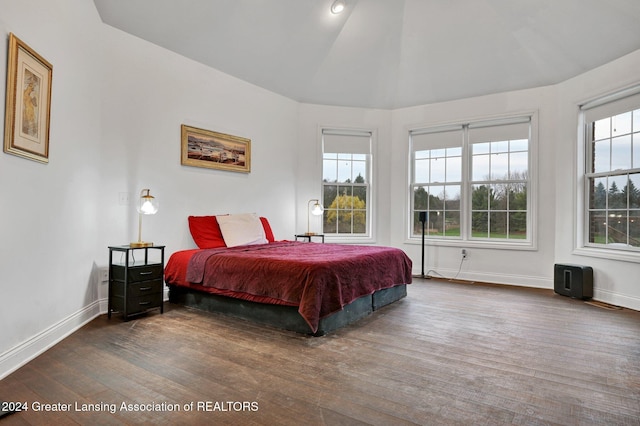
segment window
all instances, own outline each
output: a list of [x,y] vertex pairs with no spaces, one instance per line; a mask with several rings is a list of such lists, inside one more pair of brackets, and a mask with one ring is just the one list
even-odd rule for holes
[[411,186],[413,208],[412,209],[413,222],[412,235],[421,234],[422,224],[419,220],[419,212],[426,212],[425,232],[432,236],[461,237],[460,210],[462,175],[462,156],[463,130],[460,126],[452,128],[430,129],[412,132],[413,162],[413,182]]
[[481,124],[468,126],[471,157],[471,234],[472,238],[513,239],[526,239],[528,235],[527,230],[528,194],[529,146],[529,122],[498,126],[489,125],[485,127]]
[[630,91],[622,92],[605,99],[589,103],[581,107],[584,126],[585,152],[585,219],[584,246],[634,251],[640,249],[640,86]]
[[369,237],[371,226],[371,167],[372,132],[323,129],[322,134],[323,164],[322,195],[324,208],[323,221],[323,232],[326,236],[355,237]]
[[523,244],[532,245],[530,194],[531,190],[530,170],[531,158],[531,116],[494,121],[482,121],[445,127],[414,130],[410,132],[411,154],[411,224],[410,237],[414,238],[421,234],[422,225],[419,221],[419,212],[426,212],[425,232],[433,239]]

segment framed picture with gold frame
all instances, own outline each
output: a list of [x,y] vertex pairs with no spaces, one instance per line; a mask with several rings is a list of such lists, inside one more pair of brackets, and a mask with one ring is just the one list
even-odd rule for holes
[[49,159],[49,137],[52,75],[52,65],[12,33],[9,34],[9,41],[5,120],[4,152],[16,155],[39,162],[48,163]]
[[189,126],[183,124],[181,127],[181,164],[183,165],[216,169],[229,171],[250,173],[251,164],[251,140],[246,138],[211,131]]

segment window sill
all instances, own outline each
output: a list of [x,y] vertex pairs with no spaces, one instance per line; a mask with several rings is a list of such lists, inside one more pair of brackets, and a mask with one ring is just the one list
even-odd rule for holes
[[328,243],[351,244],[373,244],[376,242],[374,238],[370,237],[348,237],[325,234],[325,242]]
[[580,256],[594,257],[609,260],[623,261],[627,262],[640,263],[640,252],[634,252],[615,249],[610,249],[591,247],[580,247],[573,250],[572,254]]

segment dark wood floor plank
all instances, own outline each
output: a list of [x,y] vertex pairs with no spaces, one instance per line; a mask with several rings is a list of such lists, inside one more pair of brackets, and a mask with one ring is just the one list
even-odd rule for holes
[[[510,424],[607,425],[640,425],[640,311],[602,309],[545,290],[483,284],[455,283],[436,280],[418,280],[408,288],[408,297],[381,310],[359,322],[317,339],[218,314],[207,313],[168,304],[163,315],[155,313],[127,322],[101,316],[0,382],[0,400],[118,404],[117,413],[22,412],[5,417],[1,424],[98,424],[131,425],[145,424],[314,425],[424,425]],[[203,410],[185,411],[184,406],[189,403],[221,407],[228,403],[257,403],[258,411]],[[178,404],[180,411],[121,411],[121,402]]]

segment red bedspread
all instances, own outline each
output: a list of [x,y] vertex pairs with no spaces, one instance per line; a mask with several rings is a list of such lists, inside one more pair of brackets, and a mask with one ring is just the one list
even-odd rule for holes
[[[395,285],[412,283],[411,261],[402,250],[387,247],[293,242],[276,242],[268,244],[218,249],[192,250],[175,253],[187,253],[190,258],[186,271],[186,281],[225,291],[246,294],[279,301],[283,304],[298,306],[298,311],[315,333],[320,319],[337,311],[358,298]],[[166,280],[171,284],[178,280],[170,259],[167,267]]]

